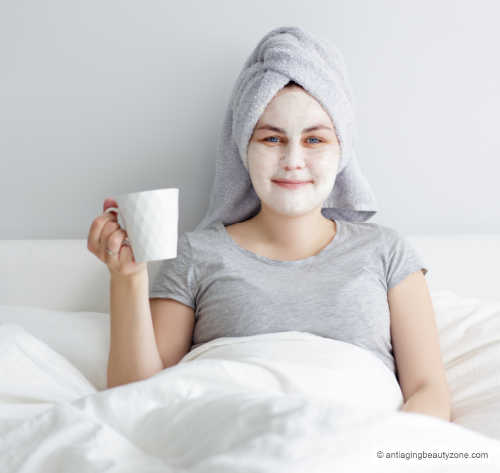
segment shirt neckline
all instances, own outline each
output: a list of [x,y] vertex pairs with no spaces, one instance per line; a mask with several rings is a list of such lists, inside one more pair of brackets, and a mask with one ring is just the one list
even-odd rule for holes
[[322,261],[325,255],[338,247],[343,234],[343,223],[337,219],[330,219],[336,223],[336,233],[333,239],[318,253],[309,257],[297,260],[290,260],[288,261],[272,259],[262,255],[259,255],[238,245],[233,239],[227,231],[225,226],[221,221],[217,222],[216,228],[222,233],[224,238],[232,248],[245,255],[253,259],[270,264],[285,266],[297,266],[318,261]]

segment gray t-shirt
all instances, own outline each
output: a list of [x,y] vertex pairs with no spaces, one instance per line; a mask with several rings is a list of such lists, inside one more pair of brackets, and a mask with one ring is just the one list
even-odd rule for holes
[[390,335],[390,314],[386,292],[411,273],[422,269],[424,276],[428,270],[416,249],[397,230],[372,222],[357,223],[337,220],[337,232],[333,240],[316,255],[296,261],[278,261],[254,253],[239,246],[220,222],[200,231],[182,233],[178,238],[178,257],[162,261],[156,276],[151,282],[149,297],[172,298],[195,309],[195,324],[191,349],[219,337],[233,337],[287,331],[302,331],[354,344],[371,351],[397,376]]

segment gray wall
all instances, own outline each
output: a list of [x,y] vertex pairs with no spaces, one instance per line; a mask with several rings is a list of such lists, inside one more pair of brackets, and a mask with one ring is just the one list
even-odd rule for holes
[[129,192],[166,187],[180,187],[180,231],[192,230],[203,216],[212,182],[217,138],[232,87],[247,56],[265,33],[278,26],[299,25],[336,43],[345,56],[355,94],[358,123],[358,159],[377,196],[382,211],[371,220],[413,234],[500,233],[499,185],[500,163],[500,138],[498,114],[500,107],[500,67],[498,58],[500,4],[493,1],[331,1],[220,1],[204,2],[59,0],[39,1],[4,0],[0,4],[0,198],[1,204],[0,239],[46,239],[87,238],[90,223],[102,210],[103,198]]

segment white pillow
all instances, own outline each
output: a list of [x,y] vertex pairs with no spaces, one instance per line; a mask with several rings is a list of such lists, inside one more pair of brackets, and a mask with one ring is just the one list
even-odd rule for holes
[[47,309],[28,306],[16,306],[0,305],[0,324],[7,323],[18,324],[34,336],[44,342],[78,368],[97,390],[105,390],[107,383],[107,366],[110,343],[110,323],[109,314],[94,312],[76,312]]
[[443,360],[452,400],[452,421],[456,423],[500,440],[500,299],[462,297],[451,291],[440,290],[431,294],[435,311]]

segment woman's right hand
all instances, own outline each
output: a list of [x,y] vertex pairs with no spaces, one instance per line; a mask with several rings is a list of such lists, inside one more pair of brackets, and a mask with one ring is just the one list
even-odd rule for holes
[[[104,200],[103,208],[104,212],[94,219],[89,230],[87,248],[103,262],[106,264],[112,276],[123,277],[129,278],[147,271],[147,267],[146,262],[136,263],[131,246],[123,242],[127,237],[127,232],[119,226],[117,215],[115,211],[106,212],[106,208],[113,207],[119,208],[117,204],[113,199],[108,198]],[[112,251],[112,255],[108,254],[106,248]]]

